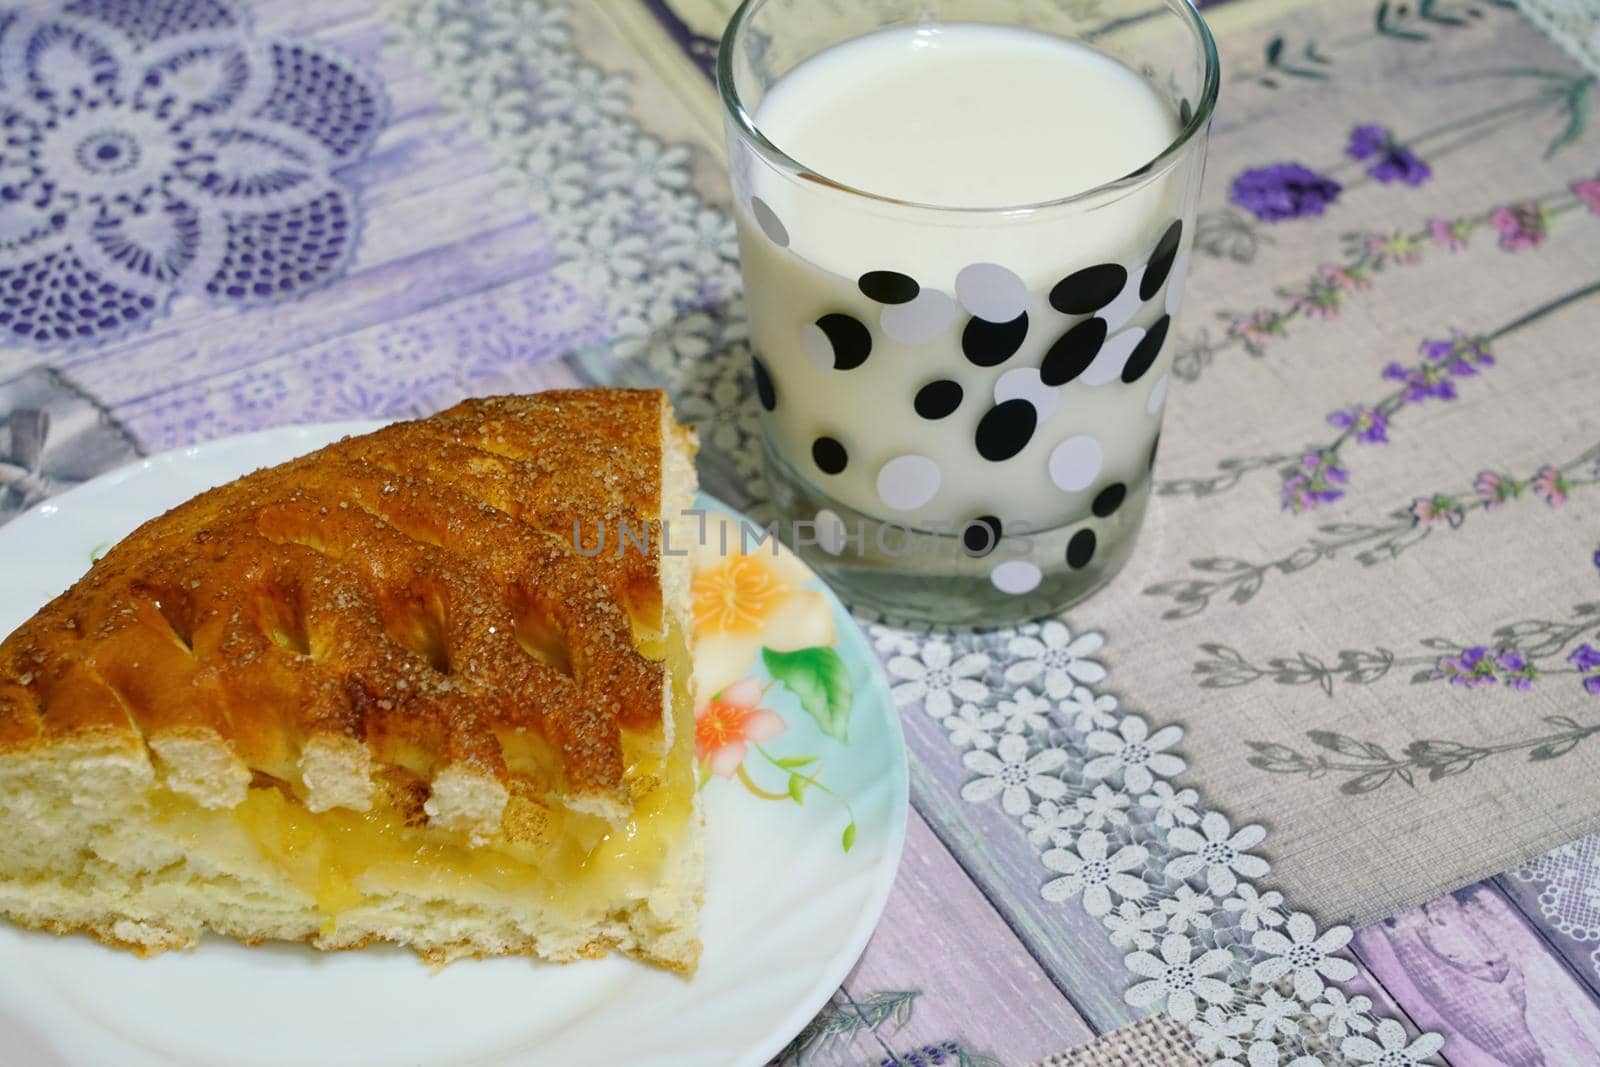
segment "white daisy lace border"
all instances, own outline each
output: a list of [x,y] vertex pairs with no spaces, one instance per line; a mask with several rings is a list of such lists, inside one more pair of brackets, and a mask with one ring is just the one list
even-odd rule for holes
[[[896,700],[938,717],[974,775],[961,792],[972,803],[995,803],[1020,820],[1045,869],[1040,894],[1052,903],[1073,898],[1102,923],[1137,981],[1125,993],[1130,1005],[1169,1012],[1188,1026],[1199,1051],[1218,1067],[1306,1067],[1321,1063],[1426,1064],[1443,1043],[1435,1034],[1412,1038],[1398,1021],[1373,1017],[1370,999],[1339,988],[1356,971],[1339,953],[1351,938],[1345,926],[1319,932],[1305,914],[1286,915],[1282,894],[1255,886],[1268,867],[1256,853],[1267,835],[1260,826],[1233,827],[1223,814],[1202,809],[1197,791],[1169,783],[1187,767],[1174,748],[1182,728],[1151,729],[1143,717],[1122,712],[1114,695],[1092,690],[1107,674],[1092,657],[1104,643],[1098,634],[1073,635],[1055,621],[1014,630],[948,639],[870,626],[896,682]],[[550,225],[560,275],[588,293],[600,293],[616,318],[601,378],[635,375],[669,385],[685,420],[697,425],[710,451],[723,457],[758,502],[763,499],[732,221],[696,196],[689,179],[690,148],[660,143],[632,121],[627,80],[589,64],[574,50],[567,8],[534,0],[421,0],[403,6],[393,43],[428,72],[441,94],[491,147],[508,173],[507,193]]]
[[[707,426],[723,455],[755,457],[753,407],[743,402],[748,357],[734,224],[725,212],[705,203],[692,186],[695,149],[651,137],[632,119],[629,81],[588,63],[574,47],[569,7],[529,0],[417,0],[402,6],[392,44],[429,73],[440,94],[490,148],[503,168],[508,205],[534,213],[546,227],[559,262],[553,272],[579,292],[601,300],[610,329],[602,350],[582,354],[602,380],[659,382],[695,398],[685,419]],[[754,474],[753,458],[735,463],[742,477]]]
[[1105,645],[1100,633],[1074,634],[1062,621],[969,635],[914,634],[877,623],[868,624],[878,651],[885,657],[897,706],[938,719],[971,775],[961,792],[968,802],[995,804],[1020,822],[1045,871],[1039,892],[1050,903],[1074,900],[1103,925],[1137,981],[1124,992],[1129,1005],[1166,1012],[1188,1027],[1200,1054],[1217,1067],[1304,1067],[1336,1063],[1429,1064],[1444,1044],[1439,1034],[1410,1035],[1400,1021],[1375,1017],[1370,998],[1343,989],[1359,972],[1343,954],[1353,934],[1345,925],[1319,931],[1309,914],[1289,910],[1281,893],[1261,884],[1271,867],[1260,854],[1268,833],[1260,824],[1237,825],[1203,804],[1196,789],[1172,784],[1188,767],[1177,748],[1184,732],[1176,724],[1153,728],[1143,716],[1124,711],[1115,696],[1094,687],[1109,675],[1094,657]]

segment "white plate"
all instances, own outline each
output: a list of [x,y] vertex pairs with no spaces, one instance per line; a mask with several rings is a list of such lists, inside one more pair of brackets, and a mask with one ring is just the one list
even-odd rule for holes
[[[142,960],[79,936],[57,937],[0,924],[0,1060],[9,1065],[339,1065],[489,1064],[652,1067],[761,1064],[777,1053],[831,996],[861,952],[883,908],[901,851],[907,812],[907,771],[899,720],[871,648],[835,599],[793,559],[752,554],[737,566],[782,566],[796,591],[784,619],[749,639],[698,641],[696,670],[732,678],[744,662],[763,684],[771,681],[760,646],[792,644],[796,616],[806,633],[831,630],[835,638],[778,670],[813,669],[820,656],[854,683],[845,741],[829,735],[843,732],[839,706],[812,714],[781,684],[771,685],[762,701],[787,727],[741,764],[752,786],[785,799],[760,798],[737,774],[727,751],[716,763],[732,776],[711,776],[705,787],[707,875],[701,968],[688,981],[619,957],[556,967],[520,958],[458,962],[435,972],[406,951],[388,948],[327,954],[288,944],[251,948],[210,936],[195,950]],[[83,573],[93,555],[145,520],[207,488],[377,425],[351,424],[273,429],[149,458],[69,491],[0,528],[0,633],[7,633]],[[802,804],[787,798],[787,763],[818,756],[798,770],[827,788],[804,788]],[[734,563],[698,559],[699,581],[717,581],[704,570]],[[848,852],[842,846],[851,811],[856,829]]]

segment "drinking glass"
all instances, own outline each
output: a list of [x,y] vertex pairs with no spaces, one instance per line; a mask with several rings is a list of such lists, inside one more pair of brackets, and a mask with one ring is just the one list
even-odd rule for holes
[[[892,618],[962,625],[1007,623],[1060,611],[1109,581],[1130,557],[1149,499],[1172,358],[1172,322],[1181,298],[1218,79],[1217,51],[1205,24],[1188,0],[1113,0],[1093,6],[1058,0],[744,0],[722,39],[717,74],[725,114],[766,472],[782,538],[851,603]],[[831,47],[886,28],[984,22],[1036,30],[1092,48],[1134,72],[1170,107],[1175,134],[1163,150],[1123,177],[1039,202],[993,207],[950,206],[899,199],[892,188],[858,189],[792,158],[764,132],[757,115],[767,94],[796,66]],[[1038,137],[1072,136],[1072,130],[1040,129]]]

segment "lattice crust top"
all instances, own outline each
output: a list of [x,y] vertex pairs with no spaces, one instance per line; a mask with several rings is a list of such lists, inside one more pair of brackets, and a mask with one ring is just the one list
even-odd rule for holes
[[[222,738],[250,771],[299,782],[304,748],[312,739],[347,739],[365,747],[372,765],[402,767],[431,783],[447,767],[504,783],[508,776],[605,805],[626,800],[621,729],[660,730],[663,716],[662,611],[659,576],[662,432],[671,425],[663,393],[596,389],[469,401],[431,418],[355,437],[208,492],[141,526],[0,646],[0,754],[44,753],[55,743],[99,737],[145,739],[160,753],[160,738]],[[622,522],[649,529],[648,551],[615,551]],[[604,523],[606,551],[587,557],[575,550],[575,523],[590,550]]]

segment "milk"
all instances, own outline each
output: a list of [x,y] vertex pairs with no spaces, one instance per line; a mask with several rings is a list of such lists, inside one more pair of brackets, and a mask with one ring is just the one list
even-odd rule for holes
[[1082,532],[1066,562],[1098,567],[1137,524],[1167,389],[1170,319],[1180,296],[1200,163],[1193,154],[1143,179],[1074,203],[1049,205],[1125,177],[1160,156],[1180,132],[1174,106],[1134,71],[1084,45],[1014,27],[945,22],[882,31],[827,49],[784,74],[759,101],[754,123],[769,141],[813,176],[796,178],[734,139],[741,250],[765,433],[780,475],[805,482],[785,506],[828,524],[857,516],[955,536],[977,523],[999,535],[966,567],[1020,593],[1037,584],[1039,567],[1003,570],[991,552],[1016,536],[1050,530],[1057,548]]

